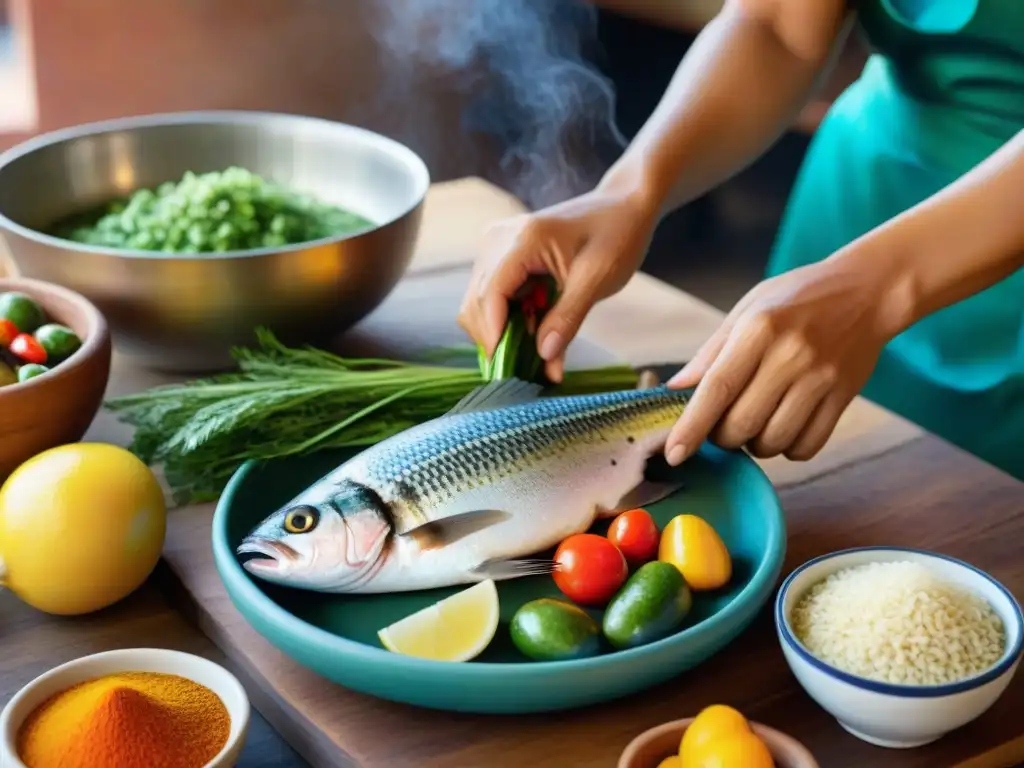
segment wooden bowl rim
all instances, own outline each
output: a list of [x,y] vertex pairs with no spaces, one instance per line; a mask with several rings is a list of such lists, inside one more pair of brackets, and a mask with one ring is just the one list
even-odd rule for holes
[[[41,375],[0,389],[0,399],[27,391],[33,387],[44,387],[60,379],[72,376],[92,358],[103,350],[109,338],[109,331],[106,319],[94,304],[79,293],[54,283],[15,276],[0,276],[0,292],[19,291],[29,295],[57,297],[81,310],[84,316],[87,332],[80,348],[60,364]],[[52,321],[64,324],[64,318],[52,317]]]
[[[794,738],[773,728],[755,721],[749,721],[752,730],[765,741],[774,759],[778,761],[777,746],[782,745],[795,754],[797,762],[793,764],[792,760],[776,768],[821,768],[808,749]],[[654,726],[635,737],[627,746],[620,756],[617,768],[640,768],[633,763],[641,748],[649,742],[675,731],[684,731],[694,721],[695,717],[688,717]]]

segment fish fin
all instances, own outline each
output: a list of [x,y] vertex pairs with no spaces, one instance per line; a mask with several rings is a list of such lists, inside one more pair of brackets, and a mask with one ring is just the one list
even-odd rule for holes
[[680,481],[672,482],[657,482],[645,480],[621,498],[613,510],[600,510],[599,517],[610,517],[632,509],[648,506],[660,501],[679,491],[686,484]]
[[537,384],[527,382],[513,378],[491,382],[475,389],[458,402],[445,416],[490,410],[507,406],[527,403],[537,399],[543,387]]
[[438,549],[453,543],[469,535],[507,520],[511,516],[508,512],[497,510],[480,510],[460,514],[432,521],[400,534],[404,538],[415,538],[423,549]]
[[482,562],[473,569],[474,574],[496,580],[502,580],[537,575],[549,575],[557,569],[555,561],[548,559],[493,559]]

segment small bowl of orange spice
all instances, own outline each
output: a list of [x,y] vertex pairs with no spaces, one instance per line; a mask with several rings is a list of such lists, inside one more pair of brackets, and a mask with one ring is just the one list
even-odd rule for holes
[[750,722],[738,711],[725,705],[711,705],[694,717],[668,722],[650,729],[636,737],[627,747],[619,759],[618,768],[820,768],[811,753],[802,745],[790,737],[766,726]]
[[123,649],[87,656],[52,669],[23,687],[0,712],[0,765],[9,768],[96,768],[107,765],[122,768],[231,768],[240,756],[249,722],[251,708],[243,687],[231,673],[213,662],[191,654],[161,649]]

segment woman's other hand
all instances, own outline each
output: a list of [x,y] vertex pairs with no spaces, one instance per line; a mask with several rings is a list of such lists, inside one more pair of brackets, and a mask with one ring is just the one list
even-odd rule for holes
[[671,388],[697,387],[685,411],[666,442],[666,459],[676,465],[692,455],[708,437],[723,448],[735,449],[744,446],[757,457],[766,458],[782,454],[793,460],[810,460],[825,445],[845,408],[866,384],[886,343],[902,327],[901,282],[870,262],[849,253],[766,280],[749,291],[687,366],[668,382]]
[[464,330],[492,356],[502,334],[508,317],[508,304],[531,276],[550,275],[557,281],[560,295],[537,331],[538,354],[544,359],[547,376],[556,383],[563,378],[565,350],[594,304],[622,289],[642,263],[658,218],[658,210],[636,196],[601,187],[591,192],[537,212],[505,220],[492,227],[485,236],[483,251],[476,264],[457,319]]

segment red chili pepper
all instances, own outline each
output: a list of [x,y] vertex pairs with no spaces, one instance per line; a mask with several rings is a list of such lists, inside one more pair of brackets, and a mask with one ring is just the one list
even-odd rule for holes
[[34,337],[29,334],[22,333],[16,336],[10,344],[9,348],[10,352],[29,363],[41,364],[45,364],[47,360],[47,354],[45,350]]
[[538,281],[534,284],[532,297],[531,298],[531,304],[535,310],[543,310],[547,308],[548,302],[548,295],[547,288],[543,282]]
[[525,314],[532,315],[546,308],[548,303],[547,289],[542,282],[536,281],[530,287],[528,292],[521,301],[521,306]]
[[19,335],[19,331],[16,325],[11,321],[7,319],[0,319],[0,347],[4,348],[8,348],[14,339]]

